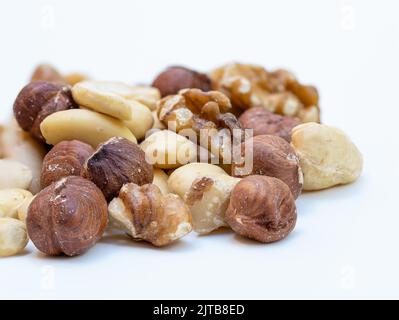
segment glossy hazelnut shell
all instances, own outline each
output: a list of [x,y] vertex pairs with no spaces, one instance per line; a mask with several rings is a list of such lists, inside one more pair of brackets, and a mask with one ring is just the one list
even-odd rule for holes
[[96,184],[102,191],[108,202],[117,196],[122,186],[126,183],[134,183],[140,186],[146,184],[151,183],[153,179],[153,167],[146,160],[144,151],[136,144],[124,138],[118,137],[114,137],[99,146],[91,157],[86,160],[83,171],[83,176]]
[[70,141],[63,141],[54,146],[46,155],[43,161],[41,176],[41,182],[42,188],[46,187],[62,178],[70,176],[81,176],[84,163],[94,152],[94,149],[89,145],[83,142],[76,140]]
[[253,129],[253,136],[264,135],[273,135],[278,136],[282,138],[288,142],[291,142],[291,133],[292,129],[301,123],[298,118],[291,117],[275,114],[268,110],[261,107],[257,107],[246,110],[239,118],[239,121],[243,128],[244,129]]
[[235,187],[232,192],[229,205],[226,214],[226,221],[234,231],[242,236],[250,238],[265,243],[269,243],[281,240],[287,236],[295,227],[297,216],[295,201],[287,185],[278,179],[264,176],[249,176],[240,181]]
[[162,97],[170,95],[177,94],[181,89],[194,88],[200,89],[203,91],[211,91],[211,81],[206,74],[203,74],[189,69],[184,67],[176,66],[175,67],[171,67],[159,74],[153,82],[152,86],[159,89]]
[[40,130],[40,124],[46,117],[55,112],[74,108],[78,108],[72,97],[71,91],[68,85],[53,82],[39,81],[34,81],[25,86],[18,95],[13,106],[14,115],[19,125],[23,130],[28,132],[35,138],[45,143],[45,140]]
[[91,182],[80,177],[71,176],[57,181],[41,191],[34,199],[29,207],[27,217],[27,228],[29,236],[36,247],[42,252],[48,255],[59,255],[64,254],[70,256],[75,256],[83,253],[95,244],[101,237],[104,231],[108,221],[107,204],[102,192]]
[[[251,152],[251,146],[252,144],[253,160],[253,164],[252,171],[245,175],[262,175],[277,178],[287,184],[291,191],[295,199],[301,194],[303,183],[303,178],[302,171],[299,164],[299,159],[291,145],[283,139],[279,137],[270,135],[260,135],[246,140],[241,147],[242,153]],[[236,165],[232,164],[232,172],[235,172]]]

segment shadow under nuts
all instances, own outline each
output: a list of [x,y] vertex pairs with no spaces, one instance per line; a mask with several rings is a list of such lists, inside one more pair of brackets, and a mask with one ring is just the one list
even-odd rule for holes
[[86,160],[83,171],[83,176],[96,184],[102,191],[106,199],[109,201],[116,197],[124,184],[131,182],[140,185],[151,183],[153,180],[153,167],[145,161],[145,153],[134,143],[124,138],[118,137],[114,137],[99,146],[91,157]]
[[83,165],[88,158],[94,153],[94,149],[90,145],[76,140],[70,141],[63,141],[54,146],[45,157],[43,161],[41,176],[41,186],[44,188],[64,177],[71,176],[81,176]]
[[229,205],[226,214],[226,220],[233,230],[242,236],[250,238],[264,243],[268,243],[278,241],[286,237],[295,227],[297,216],[295,201],[288,187],[281,180],[270,177],[262,176],[250,176],[241,180],[235,187],[232,192]]
[[30,204],[26,221],[29,237],[40,251],[48,255],[59,255],[64,254],[70,256],[75,256],[83,253],[95,244],[101,237],[108,222],[107,203],[101,191],[91,182],[80,177],[71,176],[57,181],[41,191]]
[[58,111],[76,108],[78,107],[75,103],[72,97],[71,91],[69,86],[64,84],[40,81],[32,82],[23,88],[16,98],[13,108],[15,117],[18,123],[22,129],[29,132],[34,137],[42,142],[46,142],[41,132],[40,125],[43,120],[49,115]]
[[233,171],[238,176],[259,175],[263,175],[277,178],[287,184],[291,191],[295,199],[299,196],[302,190],[303,180],[303,176],[298,157],[290,144],[280,137],[269,135],[262,135],[251,138],[244,142],[242,149],[243,154],[252,151],[253,161],[252,171],[241,174],[236,173],[241,171],[239,166],[233,164]]
[[243,128],[244,129],[253,129],[253,136],[264,135],[273,135],[278,136],[282,138],[288,142],[291,142],[291,130],[302,122],[297,118],[275,114],[268,110],[259,106],[258,108],[251,108],[246,111],[239,117],[239,121]]
[[167,245],[191,232],[192,228],[190,211],[181,198],[174,194],[163,195],[158,187],[153,184],[147,184],[141,187],[132,183],[130,183],[123,186],[119,194],[119,197],[112,200],[109,206],[110,219],[114,225],[125,231],[136,240],[144,240],[149,242],[156,246],[162,246]]
[[162,97],[170,95],[177,94],[181,89],[194,88],[200,89],[203,91],[211,91],[211,82],[207,75],[189,69],[184,67],[176,66],[175,67],[171,67],[159,74],[153,82],[152,86],[156,88],[160,91]]

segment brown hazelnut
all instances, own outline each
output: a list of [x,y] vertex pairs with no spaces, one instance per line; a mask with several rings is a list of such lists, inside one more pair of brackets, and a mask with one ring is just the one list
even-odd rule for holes
[[244,155],[247,152],[252,152],[253,160],[252,170],[243,174],[237,173],[240,167],[233,163],[233,175],[241,177],[251,175],[263,175],[278,178],[288,185],[295,199],[299,196],[302,190],[303,180],[303,175],[299,163],[299,159],[291,145],[283,139],[279,137],[270,135],[261,135],[249,139],[244,142],[241,150]]
[[90,155],[94,153],[94,149],[89,145],[83,142],[76,140],[70,141],[63,141],[54,146],[44,158],[41,173],[41,184],[44,189],[52,183],[57,181],[62,178],[69,176],[81,176],[83,165]]
[[102,191],[108,202],[117,196],[122,186],[126,183],[132,182],[141,186],[153,181],[153,167],[146,162],[144,151],[134,143],[122,137],[114,137],[102,144],[100,144],[92,156],[87,159],[83,169],[83,176],[96,184]]
[[65,81],[63,77],[59,71],[51,65],[47,64],[40,64],[34,71],[31,77],[31,81],[43,81],[52,82],[65,83]]
[[261,107],[257,107],[246,110],[239,118],[239,121],[243,128],[244,129],[253,129],[253,136],[264,135],[273,135],[278,136],[284,139],[288,142],[291,142],[291,130],[302,122],[297,118],[275,114],[267,109]]
[[244,178],[236,185],[232,192],[229,205],[226,214],[226,220],[233,230],[241,235],[264,243],[268,243],[278,241],[286,237],[295,227],[297,216],[295,201],[287,185],[280,180],[275,178],[255,175]]
[[57,181],[41,191],[34,199],[29,207],[26,221],[28,233],[30,238],[39,250],[48,255],[59,255],[64,254],[70,256],[82,254],[95,244],[101,237],[108,222],[107,205],[106,201],[101,191],[91,182],[80,177],[75,177],[71,176]]
[[181,198],[174,194],[163,195],[158,187],[153,184],[147,184],[140,187],[134,183],[124,184],[119,194],[119,197],[112,200],[109,206],[110,219],[114,225],[125,231],[136,240],[144,240],[149,242],[156,246],[162,246],[167,245],[191,232],[192,228],[190,210]]
[[49,115],[58,111],[70,109],[79,107],[75,103],[72,97],[71,91],[69,86],[63,84],[40,81],[30,83],[21,90],[16,99],[13,107],[15,118],[22,129],[29,132],[32,136],[41,141],[46,142],[41,132],[40,127],[41,122]]
[[162,98],[169,95],[177,94],[181,89],[194,88],[200,89],[203,91],[211,91],[211,82],[207,75],[189,69],[184,67],[176,66],[167,69],[158,75],[154,81],[152,85],[160,90]]

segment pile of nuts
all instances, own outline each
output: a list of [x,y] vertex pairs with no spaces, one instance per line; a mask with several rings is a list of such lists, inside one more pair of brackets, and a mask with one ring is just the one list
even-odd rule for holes
[[40,65],[34,72],[29,83],[17,95],[13,108],[15,119],[0,127],[0,256],[12,256],[22,252],[30,239],[43,254],[75,256],[84,253],[99,241],[106,232],[123,231],[130,239],[145,241],[155,246],[165,246],[194,231],[200,234],[208,234],[220,228],[230,228],[239,235],[265,243],[278,241],[288,236],[295,227],[297,219],[296,201],[302,191],[319,190],[355,181],[362,172],[362,156],[356,147],[342,131],[320,123],[319,95],[315,87],[301,84],[289,71],[281,70],[270,72],[259,66],[240,64],[228,64],[206,74],[178,66],[170,67],[157,76],[151,85],[134,86],[122,83],[91,80],[81,74],[63,75],[52,66]]

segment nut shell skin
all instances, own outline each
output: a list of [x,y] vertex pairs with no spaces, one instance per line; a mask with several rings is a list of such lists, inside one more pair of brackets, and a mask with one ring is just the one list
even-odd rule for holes
[[278,179],[264,176],[250,176],[241,180],[235,187],[232,192],[229,205],[226,214],[226,220],[233,230],[242,236],[247,237],[265,243],[269,243],[281,240],[287,236],[295,227],[297,216],[295,201],[287,185]]
[[54,146],[46,155],[43,161],[41,176],[41,184],[44,189],[52,183],[57,181],[62,178],[69,176],[80,176],[82,172],[83,166],[86,160],[94,153],[94,149],[89,145],[83,142],[77,140],[63,141]]
[[84,163],[83,176],[96,184],[102,191],[108,202],[117,196],[122,186],[126,183],[132,182],[140,186],[153,182],[153,167],[146,162],[144,151],[134,143],[122,137],[114,137],[99,145],[94,154]]
[[153,82],[152,86],[159,89],[162,97],[170,95],[177,94],[181,89],[194,88],[200,89],[203,91],[211,91],[211,82],[207,75],[191,70],[187,68],[178,66],[174,66],[167,69],[158,75]]
[[16,99],[13,108],[15,117],[18,123],[23,130],[28,132],[35,138],[45,143],[45,140],[40,129],[41,122],[49,115],[58,111],[76,108],[78,107],[75,103],[72,97],[71,91],[69,86],[64,84],[51,82],[40,81],[36,81],[30,83],[21,90]]
[[270,111],[266,109],[261,107],[251,108],[246,111],[239,117],[239,121],[244,129],[253,129],[253,136],[264,135],[273,135],[278,136],[282,138],[288,142],[291,142],[291,133],[292,129],[301,123],[299,119],[293,117],[283,116],[275,114]]
[[29,236],[37,248],[42,252],[48,255],[59,255],[64,254],[68,256],[75,256],[83,253],[95,244],[101,237],[108,222],[107,203],[102,193],[93,183],[80,177],[71,176],[60,180],[41,191],[34,199],[29,207],[26,223]]
[[[242,146],[242,153],[251,152],[251,148],[252,146],[253,158],[253,166],[252,171],[242,176],[255,175],[261,175],[273,177],[279,179],[288,185],[295,199],[301,194],[303,182],[303,174],[299,163],[299,159],[291,145],[283,139],[279,137],[270,135],[261,135],[249,139],[244,142]],[[237,166],[233,163],[233,174],[235,171]]]
[[190,210],[181,198],[174,194],[163,195],[158,187],[153,184],[148,184],[140,186],[130,182],[122,187],[118,197],[111,201],[109,208],[110,215],[113,224],[124,230],[135,239],[149,242],[156,246],[164,246],[169,244],[188,234],[192,230]]

